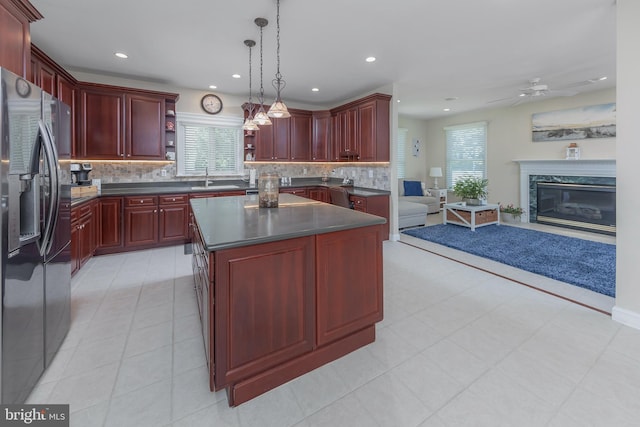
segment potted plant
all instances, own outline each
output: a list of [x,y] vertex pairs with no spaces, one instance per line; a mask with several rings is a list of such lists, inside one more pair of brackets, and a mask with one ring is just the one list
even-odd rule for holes
[[487,188],[488,180],[483,178],[471,176],[463,177],[457,180],[453,187],[453,190],[455,194],[463,199],[463,201],[470,205],[481,205],[481,199],[485,199],[488,194]]
[[521,216],[526,212],[521,207],[517,207],[512,204],[507,204],[509,205],[504,206],[500,204],[501,221],[509,223],[515,223],[521,221]]

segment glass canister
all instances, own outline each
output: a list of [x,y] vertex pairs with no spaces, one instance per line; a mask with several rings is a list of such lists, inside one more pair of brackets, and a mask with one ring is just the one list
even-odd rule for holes
[[264,173],[259,176],[258,183],[259,207],[264,208],[278,208],[279,186],[279,176],[275,173]]

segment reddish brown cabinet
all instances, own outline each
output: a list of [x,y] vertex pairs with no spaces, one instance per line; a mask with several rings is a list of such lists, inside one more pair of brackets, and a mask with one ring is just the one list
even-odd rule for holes
[[333,161],[355,160],[371,162],[389,162],[389,113],[391,96],[382,94],[374,94],[331,110],[333,117],[333,152],[332,157]]
[[16,74],[28,79],[32,76],[31,70],[30,27],[30,23],[43,18],[43,17],[27,0],[0,0],[0,66],[9,70]]
[[290,148],[289,159],[293,161],[309,161],[310,159],[312,135],[312,116],[310,112],[306,111],[294,111],[290,119]]
[[102,197],[99,199],[98,212],[98,247],[96,252],[101,254],[108,253],[120,252],[124,246],[123,241],[123,223],[122,219],[123,211],[123,197]]
[[124,243],[125,247],[150,246],[154,244],[158,241],[158,200],[157,196],[132,196],[124,198]]
[[71,213],[71,274],[75,274],[94,254],[96,247],[96,229],[97,219],[95,216],[95,208],[98,204],[97,200],[93,200],[72,208]]
[[162,195],[158,197],[159,209],[159,218],[158,216],[159,232],[158,239],[160,243],[173,242],[184,242],[189,236],[188,223],[189,208],[188,203],[189,198],[187,194],[176,194],[174,195]]
[[387,240],[389,236],[389,196],[384,194],[379,195],[369,196],[365,197],[351,194],[350,199],[354,204],[354,209],[363,212],[383,217],[388,221],[383,226],[383,239]]
[[179,95],[86,83],[81,83],[80,88],[80,115],[81,143],[77,153],[79,157],[94,159],[127,160],[165,160],[166,101],[174,104]]
[[326,203],[330,203],[330,194],[328,188],[324,187],[316,187],[314,188],[310,188],[309,191],[309,198]]
[[291,194],[302,197],[309,198],[309,189],[304,187],[294,188],[282,188],[282,186],[279,190],[280,193],[284,193]]
[[131,94],[125,96],[126,119],[125,130],[125,147],[124,152],[127,159],[149,159],[165,160],[165,97],[147,95]]
[[313,112],[312,119],[312,133],[311,156],[312,161],[331,161],[332,131],[332,123],[330,111],[320,111],[318,112]]

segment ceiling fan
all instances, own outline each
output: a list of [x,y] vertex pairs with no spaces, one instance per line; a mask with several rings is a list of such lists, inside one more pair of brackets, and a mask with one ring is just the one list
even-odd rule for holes
[[[545,96],[572,96],[577,94],[579,92],[566,90],[558,90],[550,89],[548,85],[541,83],[541,78],[534,78],[528,81],[529,86],[524,88],[519,89],[519,95],[511,97],[498,99],[486,102],[489,103],[494,103],[511,100],[515,101],[510,105],[514,106],[533,98]],[[596,82],[598,80],[592,79],[583,82],[579,82],[569,85],[564,88],[580,86]]]

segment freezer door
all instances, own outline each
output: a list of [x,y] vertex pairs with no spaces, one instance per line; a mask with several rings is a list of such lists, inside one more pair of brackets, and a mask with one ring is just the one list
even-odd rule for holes
[[6,260],[4,279],[2,316],[2,382],[1,403],[6,404],[14,404],[23,403],[30,393],[44,370],[44,269],[39,249],[35,242],[22,247],[18,254]]
[[71,248],[70,242],[55,255],[52,259],[45,263],[45,345],[45,366],[48,367],[56,353],[59,349],[70,327],[70,291],[71,269]]

